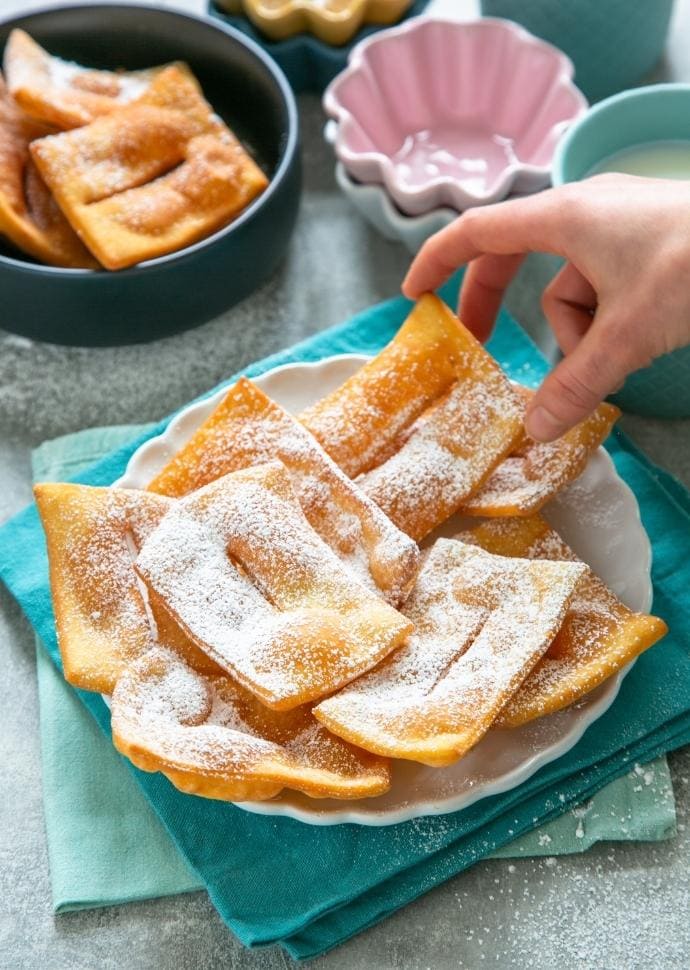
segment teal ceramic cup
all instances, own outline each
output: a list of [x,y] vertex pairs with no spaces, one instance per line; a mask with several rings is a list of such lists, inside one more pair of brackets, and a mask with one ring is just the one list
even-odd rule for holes
[[[585,178],[594,166],[618,151],[647,142],[682,139],[690,141],[690,84],[662,84],[630,90],[600,102],[571,127],[557,147],[553,162],[552,180],[555,186]],[[629,376],[622,390],[612,399],[625,410],[640,414],[659,417],[690,417],[690,346],[657,359],[652,365]],[[679,280],[677,284],[687,286],[687,281]],[[690,224],[687,230],[690,237]]]
[[558,47],[570,57],[575,66],[575,82],[591,102],[629,87],[638,82],[652,69],[660,58],[664,48],[673,6],[673,0],[481,0],[482,15],[507,18],[516,21],[536,35]]

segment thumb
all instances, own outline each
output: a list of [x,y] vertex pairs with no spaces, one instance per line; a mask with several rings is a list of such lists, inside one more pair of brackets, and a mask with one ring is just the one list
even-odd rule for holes
[[530,403],[525,420],[527,433],[537,441],[548,442],[556,439],[585,418],[601,403],[606,396],[616,390],[633,370],[648,363],[637,351],[630,333],[618,324],[614,332],[624,335],[619,339],[613,339],[613,329],[607,326],[604,320],[596,321],[571,353],[563,359],[545,379]]

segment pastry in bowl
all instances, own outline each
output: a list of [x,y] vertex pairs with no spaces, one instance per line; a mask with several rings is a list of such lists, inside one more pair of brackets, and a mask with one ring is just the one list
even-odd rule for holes
[[4,83],[0,77],[0,232],[18,249],[47,264],[75,268],[96,268],[99,264],[82,243],[55,201],[33,162],[29,150],[31,142],[51,132],[48,126],[25,115],[11,98]]
[[[57,265],[122,269],[187,247],[231,222],[269,183],[265,175],[224,122],[212,111],[190,69],[182,63],[131,73],[91,71],[50,56],[23,32],[14,30],[5,51],[7,90],[3,89],[2,124],[9,137],[5,149],[8,189],[3,226],[8,237],[23,250]],[[24,197],[12,205],[10,181],[26,169]],[[68,130],[54,132],[47,124]]]
[[67,129],[88,124],[100,115],[107,114],[144,93],[160,68],[152,68],[139,71],[117,71],[95,70],[63,60],[48,53],[23,29],[14,29],[10,34],[4,51],[3,68],[8,90],[17,105],[31,117],[59,129]]

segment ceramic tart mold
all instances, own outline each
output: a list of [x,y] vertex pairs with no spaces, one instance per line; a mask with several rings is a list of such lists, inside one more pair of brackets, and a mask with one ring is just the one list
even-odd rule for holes
[[[349,175],[342,164],[338,162],[335,168],[335,180],[342,192],[361,216],[365,220],[387,240],[402,243],[412,254],[416,254],[427,239],[459,217],[460,213],[448,207],[440,207],[422,215],[414,216],[404,215],[394,204],[383,186],[372,184],[359,183]],[[524,197],[523,193],[511,193],[507,198],[511,199]]]
[[487,18],[466,23],[415,17],[399,27],[383,31],[353,48],[347,68],[330,84],[324,95],[324,109],[338,124],[335,142],[336,155],[350,176],[362,183],[382,185],[403,214],[417,216],[445,206],[461,212],[470,207],[500,201],[510,194],[539,191],[549,185],[552,159],[557,142],[570,123],[587,111],[586,99],[573,83],[573,64],[563,53],[509,21]]
[[448,207],[441,207],[419,216],[407,216],[399,211],[382,186],[373,184],[363,184],[356,181],[348,174],[342,163],[336,163],[335,179],[342,192],[361,216],[388,241],[402,242],[411,253],[416,253],[430,236],[444,228],[459,215],[456,211]]
[[232,14],[242,13],[271,40],[282,40],[303,32],[310,33],[330,45],[338,46],[347,43],[364,24],[390,25],[399,21],[411,5],[412,0],[215,0],[221,9]]

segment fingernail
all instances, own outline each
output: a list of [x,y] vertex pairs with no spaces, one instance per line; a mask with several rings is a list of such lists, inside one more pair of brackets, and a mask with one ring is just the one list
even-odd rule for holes
[[527,433],[534,439],[538,441],[547,442],[551,441],[557,438],[564,432],[565,428],[563,422],[542,405],[534,407],[527,415],[525,422]]

